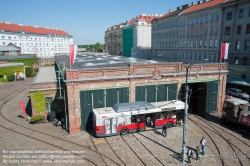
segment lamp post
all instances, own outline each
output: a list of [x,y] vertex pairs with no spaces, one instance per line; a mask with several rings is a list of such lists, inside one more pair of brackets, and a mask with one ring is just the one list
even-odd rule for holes
[[187,119],[187,107],[188,91],[188,70],[191,65],[192,64],[186,64],[188,65],[184,67],[186,67],[186,75],[185,90],[185,105],[184,116],[183,123],[184,121],[183,132],[183,136],[182,151],[182,161],[183,165],[185,162],[185,158],[186,144],[186,135]]

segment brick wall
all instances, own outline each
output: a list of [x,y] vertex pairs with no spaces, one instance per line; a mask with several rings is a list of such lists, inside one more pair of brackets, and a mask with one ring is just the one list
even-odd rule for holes
[[[182,82],[186,80],[186,69],[183,63],[158,63],[160,64],[131,65],[130,67],[118,68],[105,68],[93,69],[71,70],[66,70],[66,77],[67,81],[66,86],[68,101],[67,108],[68,106],[69,120],[69,129],[70,133],[78,132],[81,130],[80,113],[80,105],[79,92],[80,90],[95,89],[109,88],[116,87],[123,87],[125,86],[130,87],[130,101],[135,101],[135,89],[136,85],[145,84],[157,84],[169,82],[173,82],[177,83],[177,90],[180,95],[181,90]],[[223,102],[225,97],[226,80],[227,76],[227,72],[222,72],[222,70],[226,71],[228,66],[224,63],[217,63],[215,64],[196,64],[188,71],[193,73],[188,75],[188,79],[196,79],[196,74],[199,73],[199,79],[216,78],[220,80],[219,86],[218,97],[218,110],[216,111],[221,111]]]

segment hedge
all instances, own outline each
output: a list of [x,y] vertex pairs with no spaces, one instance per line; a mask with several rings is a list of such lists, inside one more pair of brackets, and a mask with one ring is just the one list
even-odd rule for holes
[[32,67],[28,67],[25,69],[25,73],[26,77],[32,77],[33,75],[33,68]]
[[38,58],[28,58],[26,59],[17,59],[7,60],[7,62],[22,63],[25,65],[23,66],[34,66],[32,65],[38,62]]
[[[17,71],[20,72],[22,72],[24,75],[24,66],[14,66],[10,67],[6,67],[0,68],[0,82],[7,82],[10,77],[12,78],[12,76],[13,76],[15,80],[15,78],[13,73]],[[6,80],[4,79],[4,75],[6,75]]]
[[35,123],[39,121],[44,119],[44,116],[40,115],[36,115],[38,116],[32,116],[29,121],[31,123]]

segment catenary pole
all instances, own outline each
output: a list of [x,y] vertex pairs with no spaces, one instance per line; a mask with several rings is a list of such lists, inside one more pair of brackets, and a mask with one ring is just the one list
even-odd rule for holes
[[188,91],[188,70],[191,65],[192,64],[187,64],[186,69],[186,75],[185,90],[185,105],[184,116],[183,123],[184,121],[183,132],[183,136],[182,151],[182,162],[183,164],[185,163],[185,159],[186,143],[186,135],[187,119],[187,109],[188,105],[187,107]]

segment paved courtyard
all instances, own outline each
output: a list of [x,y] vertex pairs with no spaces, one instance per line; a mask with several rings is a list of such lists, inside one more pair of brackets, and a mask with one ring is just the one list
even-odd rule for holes
[[[28,85],[33,79],[27,79],[24,81],[0,84],[0,146],[1,151],[0,160],[0,165],[32,165],[46,166],[57,165],[82,165],[86,166],[91,165],[134,165],[138,166],[143,165],[152,165],[156,166],[165,165],[169,166],[182,165],[181,158],[182,141],[183,127],[177,127],[169,128],[167,138],[161,137],[161,130],[140,132],[123,136],[117,136],[102,138],[95,138],[91,132],[82,131],[76,134],[69,134],[61,128],[53,126],[51,123],[29,124],[26,120],[19,106],[19,102],[22,101],[27,105],[29,98]],[[219,114],[213,114],[204,119],[195,115],[190,115],[188,119],[187,138],[187,147],[194,148],[199,145],[200,138],[204,136],[207,140],[207,154],[197,161],[193,159],[190,165],[233,166],[246,166],[250,165],[250,135],[248,131],[241,131],[226,124],[222,124],[218,119]]]

